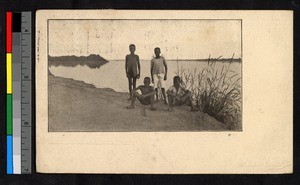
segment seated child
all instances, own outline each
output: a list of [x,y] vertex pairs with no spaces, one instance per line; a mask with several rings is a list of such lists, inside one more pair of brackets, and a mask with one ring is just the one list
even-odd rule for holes
[[167,91],[169,106],[169,111],[173,111],[173,106],[176,105],[174,106],[182,105],[186,103],[190,103],[188,104],[191,105],[191,111],[197,111],[197,110],[194,106],[192,101],[191,92],[187,90],[183,87],[180,84],[180,78],[179,76],[175,76],[173,79],[173,84]]
[[[132,97],[133,97],[131,101],[131,105],[128,107],[126,108],[130,109],[134,109],[134,102],[136,98],[142,103],[140,104],[147,105],[151,105],[150,111],[151,110],[157,110],[153,107],[154,103],[154,96],[156,93],[156,92],[152,86],[150,86],[150,79],[149,77],[145,77],[144,80],[144,85],[141,85],[134,89],[133,89],[132,93]],[[140,94],[136,91],[139,90],[140,90],[142,94]]]

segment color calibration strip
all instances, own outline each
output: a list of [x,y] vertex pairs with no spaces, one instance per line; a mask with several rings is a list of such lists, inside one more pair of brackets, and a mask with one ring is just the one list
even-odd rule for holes
[[7,120],[6,118],[7,124],[6,123],[7,132],[7,174],[13,174],[13,138],[12,134],[13,130],[12,121],[13,121],[12,102],[12,55],[12,12],[7,12],[6,15],[6,65],[7,83],[6,110],[7,116],[6,114]]
[[18,13],[6,12],[6,48],[7,84],[7,174],[22,174],[31,173],[31,12],[26,12]]

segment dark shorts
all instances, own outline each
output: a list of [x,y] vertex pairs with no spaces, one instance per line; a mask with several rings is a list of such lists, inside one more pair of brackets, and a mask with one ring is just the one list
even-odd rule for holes
[[170,97],[173,98],[173,105],[176,106],[189,105],[188,99],[187,99],[183,102],[180,101],[176,99],[177,98]]
[[137,77],[137,73],[136,75],[131,69],[129,72],[128,70],[127,76],[128,74],[128,78],[136,78]]
[[151,103],[151,97],[147,97],[143,99],[142,99],[139,97],[136,98],[141,102],[142,105],[150,105]]

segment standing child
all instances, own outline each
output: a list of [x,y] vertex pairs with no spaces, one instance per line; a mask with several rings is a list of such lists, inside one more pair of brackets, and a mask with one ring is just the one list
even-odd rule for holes
[[134,44],[130,44],[129,46],[130,54],[128,55],[126,55],[125,64],[125,69],[126,75],[128,79],[128,81],[130,97],[128,100],[131,100],[132,98],[132,89],[135,89],[136,87],[136,79],[139,79],[140,77],[140,65],[139,56],[135,54],[134,53],[136,49],[135,45]]
[[156,47],[154,50],[155,56],[156,57],[152,59],[150,63],[151,63],[151,75],[152,83],[154,83],[154,87],[156,91],[156,99],[158,102],[158,88],[161,88],[165,104],[167,104],[165,90],[164,81],[167,80],[167,64],[165,58],[160,56],[161,50],[160,52],[160,48]]

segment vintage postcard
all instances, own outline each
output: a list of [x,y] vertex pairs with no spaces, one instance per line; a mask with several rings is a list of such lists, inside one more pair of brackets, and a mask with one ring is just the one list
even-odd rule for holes
[[293,40],[293,13],[289,11],[130,11],[112,10],[39,10],[36,15],[36,119],[37,171],[47,173],[194,173],[292,173],[292,124]]

